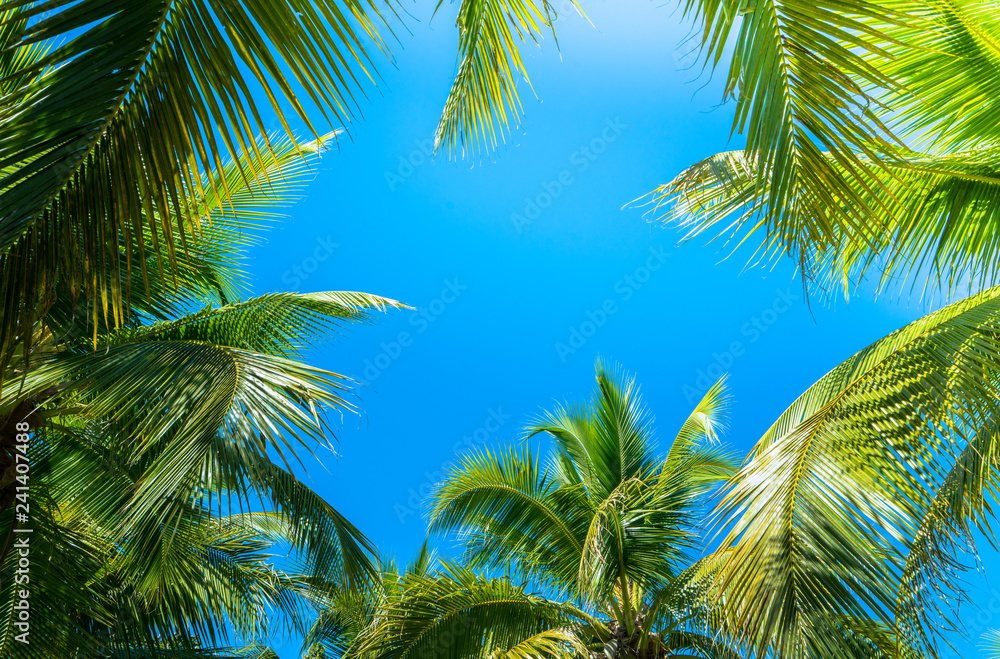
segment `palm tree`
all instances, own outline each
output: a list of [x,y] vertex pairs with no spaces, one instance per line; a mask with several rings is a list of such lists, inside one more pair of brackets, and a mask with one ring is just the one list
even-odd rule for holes
[[[711,389],[684,423],[664,458],[655,454],[652,422],[633,379],[617,376],[597,364],[598,389],[590,406],[559,407],[528,430],[528,437],[543,434],[553,442],[548,465],[543,467],[529,448],[475,453],[464,458],[432,495],[431,532],[460,534],[466,548],[466,566],[447,563],[441,572],[410,575],[404,583],[402,596],[355,646],[352,656],[402,659],[406,657],[507,657],[597,655],[610,657],[647,656],[738,657],[715,627],[712,612],[692,605],[697,584],[689,579],[691,560],[699,539],[699,523],[707,495],[734,472],[731,459],[705,440],[715,440],[726,398],[721,382]],[[529,585],[554,597],[530,594]]]
[[355,656],[372,635],[381,633],[386,615],[402,601],[406,584],[412,579],[428,576],[436,559],[426,540],[417,555],[401,570],[394,561],[387,559],[381,561],[379,579],[367,581],[364,588],[346,589],[342,583],[322,575],[314,575],[307,578],[307,595],[317,614],[303,640],[303,649],[307,648],[310,655],[337,658]]
[[[28,348],[37,318],[43,318],[58,293],[95,299],[89,323],[104,320],[117,328],[128,313],[137,268],[146,289],[150,267],[177,269],[188,250],[199,248],[205,219],[200,202],[229,194],[222,176],[226,152],[237,164],[237,176],[250,181],[281,141],[269,136],[256,101],[264,98],[289,136],[289,110],[319,139],[311,105],[327,123],[347,121],[357,112],[356,96],[364,78],[375,80],[369,50],[386,51],[378,30],[387,26],[377,4],[355,0],[332,3],[313,0],[244,0],[220,3],[207,0],[83,0],[42,4],[15,0],[0,5],[0,122],[5,127],[0,146],[0,293],[5,312],[0,325],[0,369],[18,345]],[[263,94],[251,93],[251,84],[262,88]],[[175,282],[169,276],[161,282],[171,288]]]
[[[1000,145],[993,120],[1000,21],[985,2],[804,3],[794,0],[731,2],[688,2],[687,11],[702,24],[707,66],[729,66],[726,94],[735,97],[735,130],[746,132],[747,148],[706,158],[651,194],[655,219],[679,223],[692,237],[707,232],[761,240],[757,256],[793,255],[807,280],[840,285],[847,291],[873,271],[884,288],[902,277],[947,288],[997,282],[997,223]],[[963,558],[975,553],[972,530],[991,528],[998,463],[993,441],[998,377],[997,289],[989,289],[932,314],[880,340],[831,371],[793,403],[761,439],[727,493],[719,512],[726,539],[706,570],[715,601],[752,651],[786,657],[851,657],[852,649],[838,645],[847,620],[862,613],[872,616],[880,650],[894,657],[936,656],[941,630],[955,629]],[[732,60],[722,57],[734,42]]]
[[[353,589],[377,575],[371,541],[293,475],[289,467],[301,450],[329,443],[328,409],[351,407],[344,397],[345,377],[300,363],[301,351],[343,324],[357,322],[398,303],[374,295],[346,292],[272,294],[241,300],[245,277],[238,266],[247,231],[267,220],[301,188],[309,163],[301,154],[316,154],[323,144],[274,140],[266,156],[224,166],[215,182],[218,195],[206,191],[196,208],[206,224],[199,241],[160,269],[149,252],[145,287],[138,267],[119,270],[123,287],[135,286],[130,306],[117,320],[90,312],[99,305],[60,291],[34,324],[29,348],[12,354],[3,377],[8,384],[0,405],[0,529],[3,616],[0,650],[5,656],[101,656],[101,652],[162,652],[166,656],[204,656],[228,621],[244,638],[264,638],[267,609],[277,607],[291,614],[302,595],[302,579],[315,572]],[[35,592],[32,646],[16,642],[15,515],[26,485],[31,495]],[[276,543],[290,545],[302,556],[304,576],[292,579],[269,564],[265,550]],[[233,517],[232,511],[262,506],[275,513]],[[20,480],[25,455],[30,464],[30,483]],[[19,437],[19,423],[30,425],[30,443]],[[119,258],[140,259],[134,251]]]

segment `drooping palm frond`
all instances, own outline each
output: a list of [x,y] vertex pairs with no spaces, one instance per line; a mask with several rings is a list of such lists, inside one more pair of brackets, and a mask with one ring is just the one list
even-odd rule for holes
[[987,651],[987,656],[993,659],[996,657],[1000,657],[1000,634],[997,630],[991,629],[982,635],[981,640],[981,645]]
[[[746,131],[748,144],[744,151],[718,154],[695,165],[649,195],[655,220],[675,220],[692,235],[703,232],[753,240],[761,258],[793,255],[807,278],[851,287],[870,270],[879,272],[883,285],[899,276],[912,276],[953,287],[970,279],[990,287],[998,282],[995,235],[999,135],[995,130],[996,94],[1000,78],[1000,25],[988,3],[977,0],[950,2],[882,3],[878,5],[830,4],[809,8],[792,3],[721,3],[689,2],[688,9],[703,18],[706,55],[720,67],[737,8],[741,16],[727,91],[736,97],[736,129]],[[772,27],[782,38],[774,41],[763,28],[769,11],[779,18]],[[808,75],[799,74],[798,63],[810,62]],[[784,147],[775,138],[791,130]],[[812,117],[799,130],[798,116]]]
[[[521,115],[521,101],[517,90],[518,76],[528,80],[519,49],[519,43],[531,42],[537,44],[543,29],[552,28],[556,9],[546,0],[461,0],[457,22],[460,36],[457,73],[448,96],[435,136],[435,149],[444,144],[450,150],[461,147],[473,156],[493,151],[505,141]],[[439,0],[439,9],[444,0]]]
[[901,5],[908,19],[886,28],[887,40],[881,42],[886,54],[874,64],[906,88],[906,94],[884,94],[881,100],[893,113],[892,122],[897,133],[918,144],[925,145],[935,156],[970,151],[995,150],[1000,144],[1000,134],[994,121],[998,118],[997,95],[1000,90],[1000,21],[988,3],[981,0],[926,0],[910,5]]
[[[884,56],[888,28],[910,18],[899,3],[839,2],[818,3],[799,0],[688,0],[684,11],[701,27],[703,56],[711,69],[728,66],[722,61],[729,47],[733,48],[724,95],[735,98],[734,132],[746,133],[746,153],[753,159],[754,180],[769,182],[754,189],[754,197],[771,209],[765,219],[768,232],[779,249],[798,254],[814,246],[828,247],[836,234],[846,231],[868,239],[873,235],[853,210],[865,207],[866,201],[845,181],[869,168],[866,158],[877,159],[897,146],[880,116],[874,95],[886,89],[899,93],[900,83],[871,62]],[[798,222],[793,211],[797,199],[804,194],[820,196],[831,210],[817,226]]]
[[[863,220],[875,236],[868,239],[852,233],[837,233],[836,245],[823,249],[804,248],[805,259],[814,265],[813,277],[849,292],[869,271],[877,271],[883,288],[897,279],[903,281],[930,274],[951,289],[969,281],[993,285],[1000,277],[1000,244],[996,239],[1000,207],[1000,152],[983,150],[936,157],[912,152],[897,152],[897,157],[889,164],[871,164],[867,173],[845,180],[866,202]],[[755,247],[761,259],[773,255],[780,244],[766,229],[771,209],[757,191],[769,187],[769,181],[756,179],[755,163],[743,152],[723,152],[694,165],[652,194],[650,216],[655,222],[675,223],[685,231],[685,240],[704,234],[738,237],[738,245],[753,238],[764,241]],[[784,211],[802,225],[819,225],[832,213],[824,196],[816,194],[801,194]]]
[[[542,642],[538,635],[551,630],[587,624],[589,617],[581,610],[531,594],[503,579],[488,579],[462,567],[447,564],[445,573],[429,576],[414,576],[407,580],[402,599],[388,609],[384,623],[369,634],[358,645],[355,656],[373,655],[386,659],[432,656],[455,659],[485,659],[527,649],[523,644],[535,637],[536,645]],[[546,647],[565,646],[550,636]]]
[[[128,449],[99,425],[75,423],[71,426],[48,427],[34,433],[30,445],[30,579],[19,586],[5,577],[2,587],[4,622],[0,636],[0,650],[6,656],[31,659],[58,656],[169,657],[181,658],[234,657],[236,653],[219,647],[234,631],[244,638],[265,638],[279,613],[292,625],[300,625],[304,610],[295,579],[275,568],[270,551],[294,540],[282,531],[247,523],[245,515],[214,516],[199,500],[189,498],[169,524],[148,520],[123,525],[123,506],[142,471],[127,464]],[[28,645],[15,640],[16,591],[28,588],[32,615]],[[1,561],[4,571],[12,571],[21,554],[6,543]],[[15,511],[8,507],[0,512],[0,523],[7,530]]]
[[766,432],[721,502],[719,524],[726,530],[719,573],[714,577],[717,600],[751,652],[772,650],[782,656],[852,656],[836,639],[874,637],[857,629],[857,621],[870,620],[894,648],[890,656],[934,655],[935,608],[922,609],[934,596],[955,586],[938,581],[959,567],[954,537],[971,523],[987,524],[985,492],[995,489],[992,430],[1000,392],[1000,289],[991,289],[935,312],[878,341],[834,369],[798,398]]
[[204,223],[196,236],[173,235],[175,254],[173,261],[163,260],[148,231],[145,236],[145,251],[121,252],[120,285],[127,295],[127,307],[117,322],[104,316],[97,301],[88,301],[81,292],[58,295],[48,309],[45,324],[64,340],[88,335],[96,342],[95,336],[107,333],[116,327],[133,327],[145,321],[174,318],[194,308],[208,304],[227,304],[244,296],[249,289],[243,269],[244,250],[258,241],[257,232],[279,217],[277,209],[294,201],[300,196],[315,166],[316,156],[332,138],[328,135],[317,141],[297,145],[289,139],[272,138],[270,151],[262,139],[258,141],[264,157],[258,161],[229,162],[211,186],[206,179],[202,197],[191,199]]
[[[122,452],[118,459],[134,471],[130,481],[101,480],[95,495],[116,523],[106,522],[122,542],[140,543],[135,534],[146,534],[154,544],[160,526],[174,524],[186,514],[191,500],[234,493],[236,499],[247,503],[254,494],[287,516],[285,538],[308,559],[316,572],[338,574],[350,587],[369,578],[375,571],[370,558],[374,549],[369,541],[335,509],[270,459],[272,455],[287,461],[296,458],[296,446],[311,451],[310,443],[329,441],[323,409],[351,407],[341,395],[343,377],[293,361],[302,350],[339,323],[366,319],[368,313],[398,305],[393,300],[357,293],[334,292],[307,294],[278,294],[210,309],[175,320],[124,330],[100,338],[101,350],[70,344],[43,356],[19,381],[18,391],[0,404],[0,414],[7,418],[15,407],[27,405],[64,427],[90,423],[115,440]],[[5,482],[4,496],[13,489]]]
[[508,649],[498,649],[489,654],[489,659],[532,659],[543,657],[554,659],[587,656],[587,648],[574,631],[566,628],[544,630],[520,642]]
[[973,530],[992,536],[991,522],[996,513],[1000,456],[996,422],[978,428],[943,479],[932,503],[928,506],[915,532],[913,541],[909,547],[896,597],[896,627],[898,638],[909,639],[920,647],[937,649],[938,637],[944,629],[961,634],[966,631],[956,617],[958,610],[955,585],[967,567],[964,561],[977,554]]
[[474,542],[470,543],[466,559],[470,567],[500,569],[511,567],[544,581],[553,587],[570,593],[578,570],[591,505],[582,493],[558,492],[550,476],[527,449],[511,450],[497,454],[479,452],[464,457],[432,496],[430,531],[434,533],[453,532],[476,533]]
[[[44,312],[58,285],[100,301],[101,314],[117,321],[128,301],[120,282],[127,280],[133,259],[119,256],[136,252],[145,275],[147,235],[157,258],[174,263],[176,234],[183,245],[205,223],[192,199],[226,194],[222,157],[227,152],[236,162],[256,164],[238,173],[248,180],[271,155],[271,143],[258,144],[253,136],[268,133],[248,84],[262,85],[270,106],[290,135],[283,100],[318,138],[320,134],[293,89],[297,85],[330,122],[348,118],[355,110],[354,96],[371,67],[366,40],[385,50],[377,29],[385,23],[376,4],[362,0],[333,4],[308,0],[213,2],[202,0],[86,0],[39,4],[26,0],[10,0],[0,5],[5,22],[19,28],[1,31],[3,49],[13,51],[22,68],[11,75],[20,82],[0,97],[0,122],[9,129],[0,146],[0,267],[4,272],[2,298],[7,312],[0,334],[5,351],[18,333],[23,337],[37,313]],[[54,44],[42,58],[26,55],[40,44]]]
[[[175,232],[170,236],[175,258],[166,260],[160,250],[166,245],[149,230],[143,232],[144,247],[130,250],[120,245],[117,262],[103,269],[104,283],[125,292],[127,300],[120,313],[108,315],[108,307],[98,298],[88,297],[86,288],[69,283],[46,302],[45,325],[63,340],[89,335],[93,339],[113,328],[134,326],[146,319],[163,319],[184,313],[192,307],[214,302],[224,304],[243,295],[248,289],[242,269],[243,250],[255,242],[255,232],[277,217],[276,209],[295,200],[301,192],[319,153],[331,139],[329,135],[316,142],[296,144],[292,140],[272,138],[269,150],[264,140],[259,140],[260,158],[246,158],[226,164],[213,181],[206,177],[200,192],[186,201],[202,222],[196,235],[188,236]],[[31,313],[19,316],[13,300],[3,321],[13,323],[14,332],[37,332],[40,325]],[[7,346],[7,351],[0,355],[0,364],[19,369],[17,353],[25,362],[23,345],[27,335]],[[18,266],[8,258],[2,267],[34,268],[27,261]],[[16,278],[7,277],[7,285],[16,286]]]

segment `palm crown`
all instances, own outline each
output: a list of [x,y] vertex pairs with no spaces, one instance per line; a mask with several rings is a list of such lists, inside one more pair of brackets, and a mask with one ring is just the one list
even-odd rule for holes
[[[682,426],[664,458],[655,455],[652,422],[633,379],[616,376],[599,364],[597,370],[598,389],[590,406],[557,409],[528,429],[529,436],[544,434],[554,443],[547,466],[541,466],[533,451],[525,448],[466,456],[432,495],[431,530],[460,534],[466,547],[466,566],[447,565],[444,573],[416,576],[408,581],[403,599],[386,614],[386,622],[358,652],[388,657],[412,657],[431,650],[450,657],[563,655],[605,651],[612,656],[642,649],[660,657],[684,648],[694,656],[728,657],[734,654],[713,631],[706,611],[695,605],[697,585],[688,571],[699,536],[700,507],[709,493],[734,472],[732,460],[707,441],[715,438],[725,401],[721,382],[711,389]],[[558,601],[530,594],[521,583],[529,583],[560,597]]]

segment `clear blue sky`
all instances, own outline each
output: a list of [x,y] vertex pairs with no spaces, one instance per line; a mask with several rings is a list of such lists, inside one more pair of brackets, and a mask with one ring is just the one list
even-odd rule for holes
[[[421,503],[429,487],[469,444],[494,447],[516,440],[521,427],[553,402],[589,398],[596,357],[618,362],[637,375],[664,439],[672,436],[712,374],[728,371],[733,403],[725,441],[743,455],[798,393],[855,351],[930,310],[922,301],[861,295],[808,310],[791,262],[782,261],[773,270],[745,269],[747,252],[722,261],[727,252],[701,241],[678,246],[679,232],[647,224],[640,211],[621,208],[690,164],[719,151],[743,146],[739,138],[729,141],[732,107],[721,104],[721,85],[688,69],[678,11],[644,0],[584,4],[596,28],[567,10],[558,23],[561,56],[548,34],[542,48],[525,48],[525,58],[538,99],[522,84],[526,120],[494,158],[473,163],[426,152],[455,69],[455,7],[446,5],[431,24],[432,2],[405,5],[413,13],[394,48],[398,65],[381,67],[384,80],[363,104],[364,115],[337,150],[325,157],[305,199],[290,210],[288,220],[270,231],[251,261],[255,293],[279,290],[360,290],[400,299],[418,310],[390,313],[378,325],[351,329],[337,344],[313,350],[311,363],[368,381],[360,402],[362,417],[345,416],[336,455],[309,464],[309,482],[386,551],[405,561],[421,545],[426,529]],[[1000,621],[971,610],[963,616],[975,636]],[[999,600],[981,588],[972,595],[985,609]],[[993,554],[983,547],[987,567],[997,563]],[[961,645],[960,656],[977,656],[975,650]],[[290,645],[281,656],[297,656]]]

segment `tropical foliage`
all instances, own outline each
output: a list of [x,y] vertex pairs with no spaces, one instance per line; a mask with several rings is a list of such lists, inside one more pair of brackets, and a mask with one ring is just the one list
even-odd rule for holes
[[[59,289],[43,315],[35,319],[29,345],[10,354],[4,376],[0,503],[3,533],[0,650],[5,656],[208,656],[234,632],[244,640],[262,641],[270,631],[267,619],[278,610],[292,626],[303,622],[305,579],[314,573],[353,589],[378,574],[371,543],[339,513],[298,480],[289,469],[299,453],[330,442],[326,410],[351,406],[343,397],[344,377],[298,362],[303,350],[343,324],[357,322],[398,303],[369,294],[342,292],[267,295],[240,300],[245,284],[240,255],[255,231],[300,189],[321,142],[300,144],[273,138],[258,158],[248,157],[221,168],[213,192],[190,198],[205,228],[183,248],[177,233],[177,258],[158,267],[151,238],[143,276],[137,252],[120,251],[122,286],[133,287],[129,305],[117,319],[91,313],[97,302]],[[15,526],[32,528],[31,644],[16,643]],[[301,575],[277,569],[268,552],[274,546],[294,548],[300,557]],[[15,504],[27,501],[30,492],[30,523],[15,522]],[[18,440],[19,422],[32,428],[30,444]],[[19,454],[30,459],[30,476],[22,477]],[[240,512],[263,507],[276,512]]]
[[708,496],[734,469],[731,459],[712,443],[720,426],[725,400],[722,382],[713,387],[686,420],[663,458],[656,454],[652,422],[633,379],[616,375],[598,364],[596,395],[589,406],[560,407],[529,428],[528,436],[543,435],[553,444],[546,466],[527,448],[471,454],[455,467],[432,496],[431,531],[458,535],[466,548],[465,565],[446,563],[441,571],[409,574],[403,581],[403,591],[354,646],[350,656],[395,658],[431,656],[454,657],[620,656],[736,658],[711,612],[697,605],[697,585],[691,565],[701,535],[700,523]]
[[374,76],[367,48],[385,49],[378,30],[386,25],[376,4],[351,0],[335,4],[311,0],[216,2],[205,0],[82,0],[50,3],[10,0],[0,4],[0,124],[9,127],[0,143],[0,290],[5,311],[0,327],[0,368],[17,348],[28,350],[38,318],[42,318],[60,295],[93,301],[81,321],[117,327],[126,324],[137,288],[149,293],[151,268],[156,270],[161,285],[174,287],[174,278],[163,271],[179,271],[189,250],[198,250],[208,221],[203,208],[231,194],[223,160],[226,154],[237,163],[234,175],[248,185],[280,146],[268,133],[250,84],[257,85],[288,136],[287,108],[319,138],[310,104],[328,122],[348,120],[356,110],[355,96],[363,79]]
[[992,659],[1000,655],[1000,632],[994,629],[989,631],[982,636],[982,645],[986,650],[988,654],[986,655]]
[[[905,279],[949,288],[997,283],[996,200],[998,143],[993,119],[1000,25],[987,2],[804,3],[793,0],[734,2],[709,0],[685,4],[688,15],[701,24],[706,67],[728,70],[726,94],[735,100],[734,132],[745,133],[746,148],[706,158],[651,194],[654,219],[680,224],[689,237],[707,234],[759,239],[756,258],[792,255],[806,280],[851,291],[868,273],[876,274],[881,288]],[[741,646],[752,652],[787,657],[850,657],[859,651],[845,640],[865,634],[876,652],[895,657],[936,656],[941,632],[957,629],[958,575],[975,552],[974,533],[991,529],[998,473],[994,443],[997,393],[997,289],[993,288],[944,308],[880,340],[831,371],[795,401],[761,439],[726,493],[718,513],[723,547],[705,563],[711,601],[740,633]],[[862,631],[851,620],[870,616]]]
[[[457,71],[435,135],[435,149],[443,145],[450,151],[462,146],[470,156],[491,152],[503,143],[521,117],[521,105],[517,85],[519,76],[528,80],[518,44],[529,41],[537,44],[544,29],[550,29],[554,38],[555,7],[546,0],[462,0],[458,13],[459,47]],[[439,9],[444,0],[439,0]]]
[[[398,303],[364,293],[271,294],[248,299],[240,258],[259,230],[296,195],[317,155],[335,137],[314,127],[310,102],[327,122],[350,120],[361,77],[371,77],[370,46],[382,51],[380,8],[371,3],[146,1],[10,2],[0,4],[0,115],[7,129],[0,143],[0,383],[0,525],[2,529],[0,655],[29,657],[274,655],[262,643],[276,609],[294,626],[302,624],[306,582],[316,574],[345,588],[358,588],[378,574],[372,545],[357,529],[298,480],[290,470],[299,453],[330,443],[327,410],[347,407],[344,377],[300,363],[302,350],[343,324],[357,322]],[[15,526],[32,528],[31,642],[17,643]],[[257,85],[287,135],[268,134],[250,84]],[[295,549],[302,570],[285,573],[267,552],[275,546]],[[288,138],[287,105],[316,139],[302,142]],[[219,650],[232,634],[252,644],[242,650]],[[18,428],[27,423],[33,441],[25,445]],[[28,458],[30,479],[20,468]]]
[[[598,392],[589,407],[558,408],[529,430],[554,446],[545,466],[529,448],[473,454],[452,472],[433,497],[432,531],[462,538],[466,561],[433,569],[426,551],[405,571],[378,564],[370,541],[291,473],[299,451],[329,440],[324,410],[347,407],[343,377],[300,363],[302,348],[339,326],[398,303],[363,293],[272,294],[247,299],[238,256],[251,234],[296,190],[308,161],[332,137],[315,124],[349,121],[365,82],[377,78],[369,51],[385,53],[386,7],[369,1],[11,0],[0,4],[0,118],[7,129],[0,143],[0,528],[9,528],[0,551],[0,652],[7,656],[270,657],[268,611],[279,610],[294,628],[308,607],[321,610],[303,648],[313,656],[375,657],[700,656],[915,658],[935,654],[940,625],[953,625],[953,587],[976,530],[990,529],[1000,474],[995,436],[1000,289],[992,288],[933,313],[873,344],[823,377],[778,417],[740,470],[712,444],[725,398],[720,384],[708,392],[660,460],[635,383],[598,367]],[[762,259],[789,253],[808,280],[851,288],[872,271],[884,287],[904,276],[946,286],[997,283],[1000,144],[997,116],[1000,17],[982,0],[820,3],[797,0],[687,0],[685,14],[701,26],[705,67],[723,70],[745,149],[708,157],[650,195],[655,220],[680,223],[689,235],[755,236]],[[544,0],[462,0],[458,10],[459,62],[435,141],[477,155],[496,149],[520,119],[517,78],[527,75],[518,48],[554,26],[554,7]],[[32,550],[59,565],[37,570],[31,646],[15,646],[14,529],[19,452],[31,457]],[[722,548],[696,561],[703,504],[725,482],[716,520]],[[264,99],[288,135],[292,118],[304,122],[314,142],[267,134],[258,103]],[[291,545],[301,560],[285,571],[268,552]],[[19,421],[36,429],[29,446],[17,443]],[[247,648],[227,650],[232,630]]]
[[[951,288],[969,280],[981,285],[997,284],[997,241],[998,143],[993,112],[1000,53],[1000,22],[989,3],[976,0],[947,3],[935,1],[813,4],[790,0],[738,3],[725,0],[687,3],[687,11],[702,27],[704,55],[710,68],[728,67],[726,94],[735,98],[735,131],[746,133],[746,149],[710,156],[652,193],[656,219],[679,222],[692,236],[704,233],[758,235],[761,255],[794,254],[806,277],[835,282],[849,290],[871,271],[886,286],[900,277],[931,277]],[[734,53],[726,65],[727,48]]]
[[1000,289],[994,288],[939,310],[881,339],[828,373],[796,400],[765,433],[727,491],[718,510],[728,534],[712,561],[713,599],[732,623],[741,629],[750,648],[763,652],[769,645],[781,657],[853,656],[830,645],[847,619],[863,614],[872,616],[885,638],[879,643],[888,656],[909,657],[913,648],[933,657],[940,625],[951,623],[964,552],[974,550],[973,531],[989,528],[997,495],[998,461],[996,426],[1000,359]]

